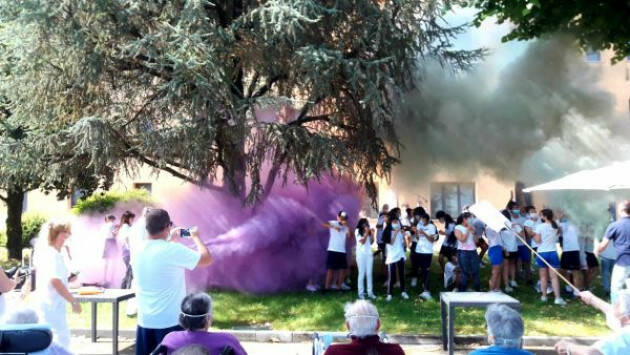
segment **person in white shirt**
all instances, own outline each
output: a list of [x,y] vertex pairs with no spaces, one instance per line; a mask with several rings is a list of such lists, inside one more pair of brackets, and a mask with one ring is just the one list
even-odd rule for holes
[[454,290],[458,290],[460,285],[461,279],[461,270],[458,265],[457,258],[456,254],[452,254],[450,260],[445,264],[444,271],[444,289],[448,291]]
[[[522,232],[521,226],[518,224],[512,224],[512,229],[510,230],[504,229],[500,231],[500,234],[504,251],[504,257],[505,259],[503,267],[504,279],[506,283],[506,292],[511,292],[517,285],[515,280],[516,274],[516,261],[518,257],[518,251],[517,234]],[[503,210],[502,213],[508,220],[512,221],[512,215],[508,210]]]
[[374,241],[374,233],[370,227],[369,222],[366,218],[361,218],[358,223],[355,231],[356,245],[356,259],[358,271],[358,278],[357,282],[358,286],[358,297],[363,300],[366,296],[365,291],[365,285],[367,282],[367,297],[374,299],[376,298],[373,292],[373,282],[372,275],[373,263],[372,244]]
[[[524,207],[521,221],[523,229],[523,233],[527,245],[532,247],[532,240],[534,223],[538,218],[535,207],[531,205]],[[524,281],[528,284],[532,284],[531,267],[531,261],[532,257],[531,251],[525,244],[521,245],[519,244],[518,251],[519,249],[519,258]]]
[[387,254],[386,263],[388,266],[388,284],[386,301],[391,301],[392,297],[392,293],[394,286],[397,273],[400,286],[401,292],[401,296],[404,300],[410,298],[405,291],[405,276],[404,272],[406,256],[405,251],[405,245],[407,240],[410,236],[409,232],[403,232],[399,217],[394,213],[390,213],[390,223],[385,229],[383,235],[383,240],[386,244]]
[[415,250],[418,260],[417,266],[420,268],[420,278],[422,281],[423,291],[420,295],[420,297],[426,300],[432,299],[429,286],[429,273],[434,250],[434,244],[438,239],[439,236],[436,225],[431,221],[429,214],[424,213],[420,217],[420,222],[417,226],[417,231],[418,241]]
[[103,250],[102,257],[104,260],[103,287],[111,287],[111,271],[115,262],[114,260],[117,256],[117,247],[118,249],[116,238],[119,228],[115,223],[116,219],[115,215],[109,215],[105,217],[105,223],[102,228],[101,232],[103,239]]
[[[510,283],[510,287],[517,287],[518,285],[515,278],[518,274],[525,273],[522,270],[524,264],[522,259],[527,257],[527,253],[522,253],[527,249],[523,240],[526,240],[526,234],[524,227],[525,218],[521,214],[521,209],[517,202],[511,200],[508,204],[507,209],[510,215],[510,220],[512,224],[512,230],[517,233],[515,240],[517,246],[517,250],[514,256],[513,262],[514,266],[514,272],[515,276]],[[529,265],[529,261],[525,263]],[[527,268],[527,275],[529,271]]]
[[555,305],[566,305],[566,303],[561,297],[559,279],[556,273],[550,270],[548,264],[556,271],[560,266],[560,262],[557,253],[556,245],[558,241],[558,237],[559,227],[554,220],[553,212],[549,209],[542,209],[541,214],[542,222],[535,228],[534,239],[539,245],[537,250],[539,255],[535,260],[538,266],[542,292],[541,301],[547,302],[547,294],[546,292],[548,279],[551,279],[551,281],[555,297]]
[[197,251],[191,249],[183,245],[182,228],[172,228],[173,224],[167,211],[160,209],[152,209],[147,212],[146,219],[146,227],[149,237],[143,249],[139,251],[133,264],[136,278],[138,305],[138,311],[136,341],[136,355],[149,355],[169,332],[181,330],[179,323],[180,305],[186,294],[186,283],[185,270],[193,270],[210,265],[212,260],[210,253],[201,239],[197,227],[189,230],[190,238],[186,238],[195,244]]
[[122,282],[121,289],[130,289],[132,284],[133,274],[131,264],[131,249],[130,244],[131,240],[132,226],[135,218],[135,214],[130,211],[125,211],[121,218],[121,223],[118,234],[118,238],[121,242],[122,250],[122,255],[123,261],[126,267],[126,271]]
[[34,255],[34,265],[36,269],[36,294],[39,316],[43,322],[49,324],[53,332],[55,342],[64,348],[69,350],[70,340],[70,331],[67,324],[66,313],[67,303],[71,304],[73,313],[81,313],[81,307],[79,303],[68,290],[68,283],[73,281],[62,254],[62,250],[71,233],[70,223],[58,221],[52,221],[43,226]]
[[475,291],[480,291],[480,278],[479,274],[480,262],[479,257],[476,250],[477,248],[478,237],[475,233],[474,218],[472,214],[468,212],[463,212],[457,219],[457,225],[454,232],[457,239],[457,254],[459,267],[461,268],[462,276],[459,291],[466,291],[468,286],[469,279],[472,279]]
[[584,303],[590,305],[604,313],[606,317],[607,324],[615,333],[610,336],[600,340],[589,346],[576,344],[568,341],[562,340],[555,344],[555,351],[561,355],[623,355],[630,354],[630,290],[623,290],[618,295],[618,297],[612,305],[595,296],[589,291],[584,291],[580,293],[580,297]]
[[[146,229],[146,215],[151,208],[145,207],[137,221],[132,226],[129,231],[129,245],[130,267],[134,264],[137,255],[143,248],[148,239],[148,233]],[[126,312],[127,316],[135,316],[137,313],[137,298],[130,298],[127,302]],[[132,277],[131,288],[136,291],[136,279]]]
[[410,252],[411,270],[410,274],[411,278],[411,287],[416,287],[418,279],[418,275],[419,263],[420,256],[416,252],[416,248],[418,241],[419,235],[418,237],[417,229],[422,225],[421,216],[426,213],[423,207],[417,207],[410,212],[414,217],[408,219],[411,221],[411,225],[405,229],[403,222],[403,231],[411,231],[411,241]]
[[454,229],[456,224],[452,217],[444,211],[441,210],[436,212],[436,217],[443,226],[444,228],[443,230],[439,230],[439,234],[445,236],[442,238],[442,242],[439,253],[439,263],[443,271],[447,262],[449,262],[452,258],[452,256],[456,256],[457,252],[457,240],[454,234]]
[[[486,227],[485,234],[489,245],[488,254],[492,268],[489,280],[489,290],[492,292],[501,292],[501,280],[504,261],[504,252],[500,233],[488,227]],[[504,281],[506,292],[511,292],[512,290],[507,281],[507,277],[505,277]]]
[[[574,286],[581,290],[584,288],[584,278],[581,268],[580,253],[579,232],[576,226],[568,220],[567,216],[563,212],[559,212],[559,225],[562,232],[562,253],[560,262],[563,276],[568,279],[571,280]],[[571,289],[571,292],[576,292],[575,290]]]
[[[349,286],[343,283],[348,266],[346,250],[346,240],[351,238],[350,230],[347,223],[347,213],[341,210],[337,215],[337,220],[327,222],[322,225],[329,230],[329,242],[327,250],[327,255],[326,266],[327,270],[325,282],[325,290],[350,290]],[[334,272],[338,272],[336,283],[333,284]]]

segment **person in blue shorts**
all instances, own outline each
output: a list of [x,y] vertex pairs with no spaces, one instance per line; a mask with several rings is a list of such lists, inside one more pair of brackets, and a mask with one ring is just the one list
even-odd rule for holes
[[[492,292],[501,292],[501,279],[504,260],[504,252],[500,234],[496,231],[486,226],[485,233],[489,245],[488,254],[492,268],[491,275],[489,282],[489,290]],[[506,283],[506,292],[511,292],[510,286]]]
[[[536,259],[536,263],[539,268],[539,273],[542,292],[541,301],[546,302],[547,300],[546,292],[548,280],[551,279],[551,281],[555,297],[555,305],[566,305],[566,302],[561,298],[559,280],[556,270],[560,268],[560,261],[558,257],[556,246],[558,239],[559,228],[554,219],[552,210],[544,208],[541,212],[541,218],[542,222],[535,229],[533,238],[538,244],[538,252],[539,256]],[[554,271],[549,270],[549,266],[553,267]]]

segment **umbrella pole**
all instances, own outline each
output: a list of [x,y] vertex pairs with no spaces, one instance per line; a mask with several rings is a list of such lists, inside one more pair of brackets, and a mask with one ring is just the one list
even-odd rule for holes
[[530,246],[519,234],[510,227],[505,226],[507,229],[515,233],[515,234],[531,252],[535,255],[552,271],[561,279],[566,283],[574,290],[579,294],[581,291],[564,277],[557,269],[552,267],[545,259],[541,257],[539,253],[532,248]]

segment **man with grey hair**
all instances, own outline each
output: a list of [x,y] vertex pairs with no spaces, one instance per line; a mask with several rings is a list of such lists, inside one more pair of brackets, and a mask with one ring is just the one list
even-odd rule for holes
[[618,293],[616,300],[612,305],[595,296],[589,291],[585,291],[580,293],[581,300],[606,314],[606,319],[608,326],[616,332],[612,335],[597,342],[590,346],[585,346],[562,340],[555,345],[555,349],[558,354],[565,355],[615,355],[630,354],[630,290],[623,290]]
[[493,304],[488,307],[485,316],[488,332],[488,341],[492,346],[474,351],[469,355],[489,355],[494,354],[517,355],[534,355],[531,353],[521,349],[522,345],[522,339],[524,332],[524,327],[522,319],[519,313],[515,310],[503,304]]
[[367,300],[359,300],[355,302],[346,304],[345,309],[345,316],[346,324],[351,336],[351,343],[347,344],[339,344],[331,345],[326,351],[324,355],[363,355],[368,354],[391,355],[401,355],[405,353],[398,344],[381,343],[378,333],[381,325],[378,312],[375,306]]

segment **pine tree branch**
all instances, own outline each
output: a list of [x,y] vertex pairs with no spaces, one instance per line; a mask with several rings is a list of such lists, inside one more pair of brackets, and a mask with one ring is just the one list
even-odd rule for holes
[[253,98],[257,98],[262,96],[266,94],[277,81],[288,78],[285,74],[281,74],[273,77],[268,80],[263,87],[262,87],[256,92],[252,95],[249,97]]
[[8,200],[6,196],[0,195],[0,200],[1,200],[5,203],[9,202],[6,200]]
[[125,128],[130,124],[137,120],[142,113],[143,113],[150,103],[151,103],[156,99],[161,96],[164,95],[165,91],[163,90],[159,90],[150,97],[136,113],[131,119],[124,124],[123,123],[122,128]]

